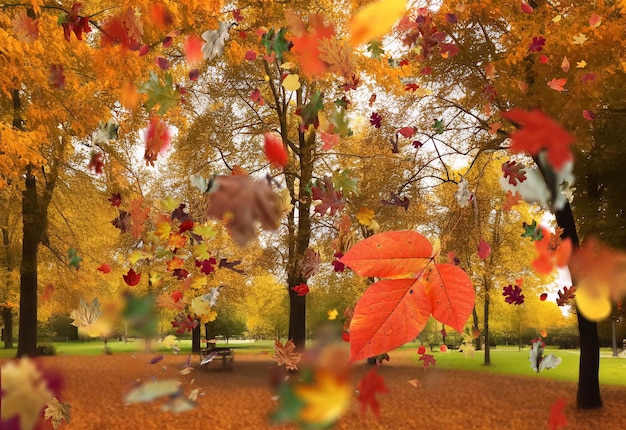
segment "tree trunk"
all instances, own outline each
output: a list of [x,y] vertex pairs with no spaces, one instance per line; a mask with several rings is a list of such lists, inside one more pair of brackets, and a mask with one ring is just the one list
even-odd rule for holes
[[485,342],[484,361],[484,365],[491,365],[490,358],[490,353],[489,330],[489,325],[488,321],[489,315],[489,299],[488,288],[486,291],[484,305],[484,332]]
[[28,166],[25,181],[26,188],[23,192],[22,203],[23,229],[22,259],[20,266],[20,302],[19,327],[17,357],[28,356],[35,357],[37,350],[37,250],[42,234],[41,220],[38,216],[38,201],[36,185],[36,180],[32,172],[32,166]]
[[[585,318],[581,313],[577,311],[577,316],[579,328],[580,350],[579,375],[577,397],[577,406],[582,409],[598,408],[602,406],[598,377],[600,360],[599,353],[599,340],[596,322],[591,321]],[[564,208],[555,213],[558,226],[564,229],[562,237],[571,239],[574,250],[578,248],[579,242],[574,219],[570,205],[567,203]],[[576,285],[576,280],[572,279],[573,285]]]
[[[477,313],[475,305],[472,310],[473,322],[473,328],[471,329],[479,330],[479,322]],[[476,337],[475,342],[475,349],[478,350],[482,350],[481,336],[480,334]]]
[[198,324],[192,331],[192,353],[198,353],[198,355],[201,351],[201,324]]
[[12,336],[13,328],[13,319],[12,321],[13,315],[11,307],[2,307],[2,315],[4,326],[4,339],[3,337],[4,344],[4,348],[7,349],[13,348]]

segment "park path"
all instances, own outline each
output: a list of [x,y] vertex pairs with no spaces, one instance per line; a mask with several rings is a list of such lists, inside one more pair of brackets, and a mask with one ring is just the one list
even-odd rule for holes
[[[45,357],[40,359],[43,367],[56,370],[65,375],[61,401],[71,403],[71,423],[59,427],[66,430],[151,429],[191,430],[220,429],[292,429],[294,426],[270,426],[266,416],[275,406],[269,382],[273,363],[270,355],[237,355],[233,372],[221,370],[218,363],[208,370],[199,369],[197,359],[188,375],[180,375],[186,356],[167,355],[159,364],[149,364],[153,354],[116,354],[89,357],[71,356]],[[574,408],[576,384],[547,379],[540,374],[527,377],[495,375],[484,372],[454,371],[434,368],[424,369],[405,358],[392,354],[391,360],[380,367],[379,372],[384,378],[390,393],[379,395],[382,417],[378,422],[369,411],[362,417],[356,400],[335,428],[364,430],[373,429],[447,429],[548,429],[547,421],[551,404],[560,398],[566,399],[565,413],[569,421],[568,429],[626,429],[626,387],[604,386],[602,390],[605,407],[594,411],[579,411]],[[197,409],[177,414],[160,411],[161,402],[123,405],[123,394],[137,379],[146,380],[153,377],[181,379],[188,394],[193,387],[201,388],[206,395],[199,397]],[[353,371],[355,382],[371,367],[360,363]],[[422,385],[416,388],[407,382],[412,379],[419,379]]]

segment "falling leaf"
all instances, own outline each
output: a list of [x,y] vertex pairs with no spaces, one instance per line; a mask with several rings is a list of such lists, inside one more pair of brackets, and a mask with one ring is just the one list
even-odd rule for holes
[[232,176],[219,176],[215,178],[215,189],[204,195],[208,202],[206,216],[214,219],[226,221],[226,227],[236,244],[243,247],[256,235],[255,223],[259,222],[264,229],[273,230],[277,228],[281,214],[277,205],[275,195],[265,179],[258,181],[246,176]]
[[533,37],[533,38],[529,47],[528,51],[531,52],[538,52],[542,51],[545,45],[546,39],[541,36],[537,36],[539,37]]
[[358,395],[357,398],[361,406],[361,415],[365,415],[368,405],[378,420],[380,418],[380,405],[376,395],[378,393],[388,393],[388,389],[385,384],[383,377],[377,373],[377,367],[374,367],[360,380],[357,386]]
[[278,366],[286,365],[285,366],[287,370],[298,370],[297,365],[301,360],[303,354],[295,351],[295,343],[291,340],[287,341],[283,347],[282,343],[278,340],[275,340],[274,347],[274,354],[273,359],[277,362]]
[[508,190],[504,201],[502,207],[504,212],[507,212],[511,210],[513,206],[519,204],[522,198],[520,194],[516,191],[513,195],[512,191]]
[[523,163],[514,161],[507,161],[502,164],[502,170],[504,173],[504,177],[508,179],[509,184],[513,185],[517,185],[518,181],[520,183],[526,180],[525,169],[524,171],[525,166]]
[[309,292],[309,287],[305,284],[300,284],[296,286],[291,288],[292,290],[296,292],[298,296],[304,296],[308,294]]
[[566,403],[565,399],[561,398],[554,402],[550,407],[550,414],[548,419],[548,423],[550,430],[557,430],[561,428],[565,428],[567,426],[568,422],[567,418],[564,413],[564,408]]
[[582,33],[578,34],[580,35],[574,36],[573,35],[573,40],[572,44],[578,45],[582,45],[583,44],[587,41],[587,37]]
[[185,331],[192,332],[194,328],[198,326],[198,321],[190,315],[186,315],[182,313],[176,316],[172,322],[171,320],[172,327],[176,327],[176,333],[184,335]]
[[594,13],[591,16],[589,19],[589,25],[592,27],[596,28],[600,26],[601,22],[602,22],[601,17]]
[[585,60],[580,60],[582,61],[577,62],[576,67],[581,69],[586,67],[587,63]]
[[284,168],[288,162],[288,153],[285,145],[280,135],[272,132],[273,133],[264,133],[264,148],[266,157],[269,161],[275,165],[280,166]]
[[423,362],[423,367],[427,369],[430,365],[435,366],[436,366],[436,360],[433,355],[424,353],[425,354],[421,354],[418,360]]
[[556,301],[558,306],[564,306],[568,301],[569,300],[576,297],[574,293],[576,292],[576,287],[574,286],[569,287],[565,286],[564,286],[562,291],[558,290],[558,297]]
[[406,4],[406,0],[378,0],[359,9],[351,20],[348,25],[349,31],[351,35],[350,41],[354,47],[368,41],[378,39],[388,33],[395,22],[399,20],[405,12]]
[[533,13],[533,8],[527,3],[523,1],[521,3],[521,11],[529,15]]
[[312,187],[311,186],[312,199],[322,201],[315,205],[315,212],[323,216],[327,214],[333,217],[336,213],[341,211],[345,205],[346,201],[342,193],[338,191],[334,188],[332,178],[326,176],[321,180],[316,180]]
[[469,184],[466,179],[462,179],[457,185],[457,189],[454,194],[454,196],[458,204],[462,207],[466,207],[472,199],[473,195],[469,190]]
[[529,359],[531,368],[537,373],[545,369],[551,369],[557,367],[561,363],[562,359],[551,354],[544,356],[543,354],[544,348],[543,343],[540,339],[539,341],[533,343],[530,351],[530,355]]
[[169,128],[159,117],[152,117],[145,134],[145,148],[144,159],[146,160],[146,164],[153,165],[159,155],[161,155],[165,153],[169,147],[171,135]]
[[553,18],[552,17],[552,22],[557,23],[561,21],[562,17],[561,15],[558,15]]
[[338,313],[337,309],[327,310],[328,320],[336,320]]
[[237,23],[233,22],[220,22],[218,30],[208,30],[203,33],[202,36],[206,43],[202,46],[202,50],[205,60],[211,60],[222,55],[225,47],[225,42],[228,41],[230,36],[229,31]]
[[29,17],[25,9],[18,12],[12,21],[13,29],[18,40],[22,42],[28,43],[32,43],[39,38],[39,20]]
[[57,398],[53,397],[51,402],[46,405],[46,409],[44,411],[44,419],[50,419],[52,423],[54,429],[57,430],[63,420],[69,424],[70,422],[70,410],[71,406],[67,403],[59,402]]
[[69,248],[67,256],[68,260],[68,266],[71,267],[75,268],[77,270],[81,269],[80,268],[80,263],[81,263],[83,259],[78,254],[77,250],[73,248]]
[[402,128],[398,131],[403,137],[407,138],[411,138],[415,133],[415,129],[412,127],[407,126]]
[[566,73],[568,72],[570,67],[570,63],[566,56],[564,57],[562,61],[561,67],[564,72]]
[[77,309],[71,311],[70,316],[74,321],[70,324],[77,327],[86,329],[92,337],[100,336],[95,327],[95,325],[102,313],[100,309],[100,303],[97,297],[92,300],[91,304],[87,304],[85,300],[81,298]]
[[407,382],[413,386],[413,387],[418,388],[421,386],[421,382],[419,380],[415,379],[411,380],[410,380]]
[[547,333],[545,329],[541,329],[540,332],[540,336],[544,338],[547,337]]
[[549,56],[548,58],[545,54],[541,54],[539,57],[539,62],[542,64],[547,64],[549,61]]
[[0,411],[2,421],[18,416],[19,424],[16,428],[24,430],[33,430],[39,421],[43,409],[53,398],[53,394],[50,390],[47,383],[42,374],[33,361],[26,356],[19,359],[3,362],[1,367],[2,381],[2,407]]
[[328,428],[345,413],[349,406],[352,392],[352,388],[349,383],[349,379],[343,375],[328,371],[324,369],[316,369],[313,375],[313,380],[308,383],[297,383],[293,390],[299,401],[304,403],[299,411],[299,419],[303,424],[302,428]]
[[181,384],[179,381],[171,379],[166,379],[164,380],[144,382],[127,392],[124,398],[124,402],[128,404],[132,403],[149,402],[162,397],[175,395],[181,391]]
[[525,296],[522,294],[522,289],[517,285],[513,285],[509,284],[507,287],[503,287],[503,291],[502,295],[505,296],[505,302],[509,304],[520,305],[524,303]]
[[562,126],[539,110],[528,111],[524,111],[520,109],[514,109],[503,114],[505,118],[522,126],[511,135],[512,143],[508,150],[514,153],[526,152],[532,156],[537,156],[541,150],[547,150],[547,160],[550,164],[557,172],[561,170],[567,162],[571,161],[573,157],[569,147],[573,144],[574,139]]
[[200,64],[203,58],[203,54],[202,49],[203,42],[200,38],[192,34],[187,37],[183,43],[183,51],[188,65],[193,66]]
[[165,357],[163,354],[161,354],[154,357],[150,360],[150,364],[156,364],[162,361]]
[[106,263],[102,263],[96,270],[97,270],[104,274],[107,274],[111,272],[111,266]]
[[159,77],[154,71],[150,71],[150,75],[149,80],[142,85],[137,91],[141,93],[147,94],[148,98],[144,104],[145,109],[149,111],[158,106],[156,113],[158,115],[164,115],[172,108],[178,105],[181,97],[180,91],[176,90],[173,83],[173,76],[168,71],[165,75],[165,80],[162,84]]
[[440,346],[440,351],[441,353],[445,353],[448,352],[448,348],[447,345],[443,344],[441,345]]
[[489,256],[491,253],[491,249],[489,245],[485,240],[481,238],[477,248],[477,254],[481,260],[485,260],[490,257]]
[[141,273],[137,273],[132,269],[134,268],[130,268],[127,273],[127,274],[123,275],[123,278],[125,282],[128,286],[135,286],[140,282],[141,278]]
[[545,301],[547,299],[548,295],[547,293],[542,293],[540,296],[540,300],[543,301]]
[[78,40],[82,40],[82,33],[88,33],[92,30],[89,25],[89,16],[79,16],[80,10],[83,4],[80,1],[72,5],[69,13],[62,13],[59,17],[57,22],[62,25],[64,33],[64,37],[67,42],[70,42],[71,33],[73,32]]
[[65,81],[66,77],[64,73],[64,67],[60,64],[51,64],[49,70],[49,75],[48,80],[49,84],[53,87],[61,90],[65,89]]
[[290,91],[294,91],[298,90],[301,86],[298,74],[289,74],[283,80],[282,85],[286,90]]
[[375,277],[383,279],[370,285],[357,304],[350,327],[351,345],[350,362],[363,358],[375,356],[392,350],[415,338],[425,325],[431,313],[435,319],[460,331],[465,324],[472,310],[475,296],[473,286],[468,276],[460,267],[448,264],[434,264],[433,247],[425,237],[415,231],[392,231],[374,235],[356,244],[340,260],[361,276]]

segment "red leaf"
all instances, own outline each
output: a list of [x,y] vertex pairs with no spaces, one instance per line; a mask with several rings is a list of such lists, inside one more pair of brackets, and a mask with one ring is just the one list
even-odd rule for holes
[[561,398],[552,404],[550,408],[550,413],[548,421],[549,426],[551,430],[558,430],[559,428],[567,426],[568,421],[563,411],[566,401]]
[[242,14],[240,9],[237,9],[233,11],[233,17],[237,22],[241,22],[244,18]]
[[57,88],[62,90],[65,89],[65,78],[64,69],[62,65],[58,64],[51,64],[49,70],[49,83],[52,87]]
[[257,58],[257,54],[256,52],[252,50],[248,50],[244,55],[244,59],[248,61],[253,61]]
[[520,183],[527,179],[525,169],[524,171],[525,166],[523,163],[519,163],[515,161],[509,161],[502,164],[502,170],[504,174],[504,178],[508,178],[509,184],[516,186],[519,180],[519,184]]
[[422,345],[421,345],[418,347],[417,354],[421,355],[425,353],[426,351],[425,347]]
[[447,345],[443,344],[441,345],[440,346],[440,351],[441,353],[445,353],[449,350],[448,349]]
[[423,365],[425,369],[426,368],[430,365],[436,366],[436,360],[433,355],[429,354],[422,354],[418,360],[419,361],[423,361]]
[[547,299],[548,295],[547,293],[542,293],[540,296],[540,300],[543,301],[545,301]]
[[163,57],[161,57],[160,56],[156,58],[155,63],[163,70],[168,70],[170,66],[170,61]]
[[483,239],[481,239],[477,248],[477,253],[480,259],[482,260],[486,260],[489,256],[491,252],[491,249],[488,243]]
[[361,405],[361,414],[364,415],[369,404],[372,411],[377,418],[380,419],[380,406],[379,402],[376,398],[376,393],[387,393],[388,389],[385,384],[383,377],[377,373],[377,367],[373,367],[359,382],[357,388],[359,394],[358,395],[357,399]]
[[170,132],[168,126],[158,117],[153,117],[150,122],[145,135],[145,142],[146,148],[144,158],[146,160],[146,164],[153,165],[159,154],[163,154],[169,147],[170,139]]
[[562,293],[559,289],[558,293],[558,297],[556,301],[558,306],[564,306],[570,299],[575,298],[575,294],[576,288],[575,286],[568,287],[566,286],[563,287],[563,291]]
[[130,286],[136,286],[140,281],[141,277],[141,273],[137,273],[131,268],[130,268],[127,274],[122,276],[126,284]]
[[299,284],[298,286],[290,288],[293,290],[297,293],[297,296],[304,296],[308,294],[309,292],[309,287],[305,284]]
[[543,113],[539,110],[528,111],[524,111],[520,109],[514,109],[503,114],[504,117],[509,120],[521,125],[521,128],[511,135],[512,144],[510,145],[509,150],[514,153],[519,153],[526,152],[532,156],[536,156],[541,150],[547,150],[547,160],[552,165],[555,170],[560,171],[563,166],[573,158],[572,154],[569,148],[574,141],[573,137],[555,121]]
[[342,210],[345,205],[345,200],[341,192],[335,190],[332,182],[332,178],[326,177],[321,181],[317,181],[311,190],[313,200],[321,200],[321,203],[316,204],[315,208],[315,212],[324,215],[328,212],[332,217],[337,212]]
[[264,144],[265,154],[268,160],[272,163],[279,166],[284,167],[287,165],[288,159],[288,154],[284,144],[279,134],[273,133],[264,133]]
[[402,128],[399,131],[400,134],[406,138],[410,138],[414,135],[415,131],[415,130],[413,127],[407,126]]
[[528,3],[522,2],[521,5],[521,11],[527,14],[531,14],[533,13],[533,9]]
[[107,274],[111,272],[111,266],[106,263],[102,263],[97,269],[99,271],[103,273],[103,274]]
[[88,167],[89,170],[93,170],[95,174],[102,174],[103,172],[104,162],[103,158],[104,154],[100,152],[93,151],[91,154],[91,158]]
[[583,116],[586,120],[590,121],[594,121],[596,117],[595,113],[593,111],[589,110],[583,110]]
[[195,35],[189,35],[183,43],[183,50],[188,64],[192,66],[201,63],[203,59],[202,46],[204,41]]

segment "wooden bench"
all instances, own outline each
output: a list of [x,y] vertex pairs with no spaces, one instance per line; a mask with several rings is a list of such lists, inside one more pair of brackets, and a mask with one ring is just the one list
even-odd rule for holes
[[222,360],[222,369],[227,369],[232,371],[234,362],[234,349],[227,347],[210,347],[205,349],[201,350],[201,368],[208,369],[210,363],[215,362],[220,356]]

